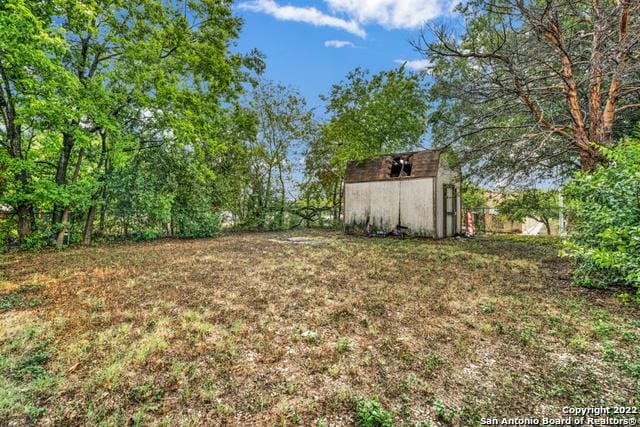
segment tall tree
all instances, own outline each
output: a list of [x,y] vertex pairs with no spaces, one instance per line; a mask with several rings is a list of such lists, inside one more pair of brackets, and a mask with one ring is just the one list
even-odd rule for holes
[[[239,34],[241,21],[232,14],[230,1],[201,0],[181,3],[139,0],[128,2],[105,0],[87,6],[74,1],[66,2],[62,22],[69,48],[63,59],[66,67],[78,77],[85,95],[83,99],[86,113],[82,120],[72,120],[67,123],[59,153],[55,181],[60,186],[67,187],[68,160],[76,149],[76,158],[83,148],[92,150],[101,167],[94,170],[95,179],[102,183],[93,192],[85,223],[84,242],[90,243],[96,208],[107,195],[106,181],[119,149],[125,157],[136,159],[136,151],[162,149],[172,145],[177,152],[192,151],[201,177],[213,180],[214,174],[210,167],[214,158],[225,149],[223,134],[230,123],[224,110],[235,103],[248,76],[245,71],[260,71],[263,65],[260,55],[254,52],[246,56],[230,52],[230,44]],[[93,144],[86,148],[78,145],[78,135],[91,132]],[[62,202],[53,215],[53,224],[62,220],[66,202]],[[60,232],[66,228],[63,220]]]
[[2,118],[0,129],[0,147],[2,151],[0,171],[7,186],[3,195],[3,201],[14,207],[17,218],[18,239],[22,243],[32,232],[35,220],[34,213],[36,198],[32,176],[39,160],[32,152],[35,147],[50,142],[51,138],[46,134],[58,118],[66,116],[70,108],[64,101],[75,88],[74,81],[57,62],[54,54],[62,52],[64,43],[59,33],[51,29],[51,14],[56,3],[31,2],[24,0],[10,0],[0,2],[0,111]]
[[420,75],[407,72],[404,66],[395,69],[381,72],[372,76],[366,71],[359,68],[349,73],[345,81],[333,86],[329,95],[323,98],[327,103],[327,113],[330,119],[325,129],[326,137],[335,147],[336,159],[340,161],[357,160],[383,153],[396,151],[418,146],[426,130],[427,111],[426,92]]
[[458,8],[465,21],[462,35],[442,27],[433,29],[434,41],[425,30],[414,46],[432,61],[434,82],[429,95],[436,105],[431,121],[434,139],[438,145],[452,145],[458,147],[471,171],[478,170],[489,179],[506,179],[505,183],[538,176],[548,177],[561,170],[570,171],[577,165],[584,171],[590,171],[604,160],[598,148],[613,145],[617,137],[629,131],[640,116],[640,67],[637,60],[640,40],[640,3],[629,0],[469,0]]
[[347,161],[359,160],[381,154],[411,149],[418,147],[427,130],[427,113],[429,108],[426,89],[421,74],[408,72],[403,65],[401,67],[371,75],[368,71],[358,68],[348,74],[345,80],[333,86],[329,94],[323,97],[327,104],[326,111],[329,121],[324,125],[321,135],[313,139],[306,157],[306,172],[308,182],[316,187],[320,185],[324,193],[332,200],[335,220],[339,216],[342,202],[342,180]]
[[[86,2],[59,0],[48,2],[25,0],[0,0],[0,69],[1,77],[0,110],[3,120],[0,126],[0,203],[11,205],[17,213],[19,241],[24,242],[35,224],[35,211],[52,212],[49,224],[42,223],[39,236],[54,235],[60,247],[73,222],[84,222],[83,242],[91,243],[94,222],[98,216],[102,230],[109,215],[126,206],[137,214],[136,227],[157,229],[169,216],[185,234],[196,234],[200,224],[185,224],[190,213],[195,221],[211,224],[220,189],[216,172],[228,150],[238,145],[233,132],[242,127],[239,100],[245,84],[263,70],[263,58],[257,51],[244,55],[232,52],[231,45],[239,35],[241,20],[233,15],[230,0],[201,0],[175,3],[158,0],[105,0]],[[117,183],[130,185],[131,192],[117,191]],[[146,203],[158,199],[161,203]]]
[[293,166],[292,157],[298,152],[309,136],[313,117],[312,112],[307,106],[306,100],[294,89],[271,81],[264,80],[254,89],[250,103],[250,109],[256,114],[258,130],[257,137],[250,151],[254,161],[253,173],[262,176],[254,183],[259,185],[254,189],[259,196],[259,200],[261,220],[259,226],[264,227],[270,222],[263,215],[270,213],[275,214],[275,220],[273,225],[280,227],[284,225],[287,196],[287,177],[291,174]]

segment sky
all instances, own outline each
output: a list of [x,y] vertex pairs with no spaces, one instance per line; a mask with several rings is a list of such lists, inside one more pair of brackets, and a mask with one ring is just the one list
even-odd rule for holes
[[244,26],[236,49],[246,53],[255,47],[267,56],[265,77],[297,88],[313,107],[323,108],[319,96],[328,93],[332,85],[343,80],[349,71],[361,67],[375,72],[396,67],[405,62],[408,68],[418,71],[428,66],[428,61],[410,46],[410,41],[416,39],[422,26],[426,23],[452,23],[456,20],[453,10],[458,1],[446,0],[322,0],[318,1],[298,0],[239,0],[235,2],[235,13],[244,19]]

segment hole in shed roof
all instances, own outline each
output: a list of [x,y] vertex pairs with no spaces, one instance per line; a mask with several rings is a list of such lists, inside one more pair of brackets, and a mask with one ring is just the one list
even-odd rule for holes
[[412,169],[411,156],[404,156],[394,157],[391,167],[389,176],[393,178],[394,177],[406,177],[411,176]]

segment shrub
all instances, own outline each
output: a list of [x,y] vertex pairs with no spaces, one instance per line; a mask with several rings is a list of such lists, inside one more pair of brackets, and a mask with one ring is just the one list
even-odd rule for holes
[[360,399],[357,404],[357,412],[358,426],[363,427],[389,427],[393,426],[393,417],[391,413],[383,408],[377,398],[375,397],[368,400],[364,399]]
[[174,219],[177,235],[184,238],[194,238],[211,237],[218,233],[220,229],[220,218],[218,214],[211,209],[211,207],[201,203],[200,205],[186,206],[179,206],[174,208]]
[[146,229],[135,232],[132,236],[132,240],[137,241],[148,241],[155,240],[161,237],[162,235],[159,231],[151,229]]
[[593,173],[579,173],[564,190],[569,199],[573,225],[573,229],[561,252],[575,260],[574,279],[582,285],[596,287],[606,287],[610,285],[622,285],[636,288],[636,299],[640,299],[640,218],[640,139],[636,137],[622,142],[614,148],[602,150],[609,160],[608,164],[599,166]]

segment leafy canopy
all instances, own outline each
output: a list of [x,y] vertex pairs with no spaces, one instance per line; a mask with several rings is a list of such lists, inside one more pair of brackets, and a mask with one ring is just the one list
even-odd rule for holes
[[346,81],[334,85],[329,95],[323,98],[327,103],[326,110],[330,118],[325,128],[325,142],[333,146],[334,160],[341,164],[350,160],[359,160],[380,154],[404,150],[418,146],[427,129],[427,93],[420,75],[407,72],[404,66],[370,76],[368,72],[358,68],[347,75]]
[[465,24],[452,28],[438,27],[427,29],[413,45],[433,63],[429,99],[435,108],[430,118],[434,143],[439,146],[452,146],[460,153],[468,173],[485,182],[512,184],[531,184],[542,179],[570,176],[579,168],[590,170],[603,159],[597,147],[614,145],[616,140],[633,129],[640,116],[639,92],[637,83],[640,67],[637,54],[640,44],[640,7],[636,1],[622,0],[587,1],[583,0],[551,1],[519,0],[466,0],[457,7]]

